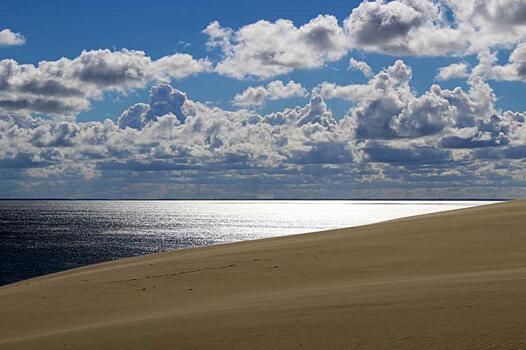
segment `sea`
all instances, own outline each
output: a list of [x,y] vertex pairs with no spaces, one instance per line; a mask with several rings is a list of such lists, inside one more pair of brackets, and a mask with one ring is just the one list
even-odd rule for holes
[[470,207],[492,203],[488,201],[279,201],[272,200],[236,201],[171,201],[47,200],[1,200],[0,205],[0,286],[29,278],[95,263],[133,256],[203,246],[363,225],[404,217]]

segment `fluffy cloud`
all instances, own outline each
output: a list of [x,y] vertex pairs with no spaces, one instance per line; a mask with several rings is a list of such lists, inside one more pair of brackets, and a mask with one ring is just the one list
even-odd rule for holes
[[[341,123],[351,130],[356,141],[363,140],[367,145],[374,144],[373,148],[377,158],[381,143],[389,149],[405,149],[416,142],[427,149],[467,149],[523,143],[524,117],[522,113],[500,112],[495,108],[496,97],[489,85],[478,79],[469,80],[470,88],[467,92],[458,87],[452,90],[443,89],[438,85],[434,85],[422,95],[417,96],[410,85],[411,69],[400,60],[389,67],[381,71],[366,84],[339,86],[329,83],[322,84],[315,90],[326,98],[339,98],[353,101],[357,104],[349,110],[349,114]],[[388,159],[391,153],[386,151],[384,159]]]
[[[90,122],[39,118],[19,113],[0,116],[0,176],[12,177],[14,173],[25,178],[25,183],[59,180],[63,182],[74,181],[101,186],[103,180],[116,185],[121,181],[138,181],[137,186],[165,186],[176,192],[199,188],[209,194],[221,188],[255,194],[259,190],[282,194],[317,193],[321,196],[338,193],[338,189],[366,189],[373,185],[379,188],[417,188],[421,186],[444,193],[443,184],[463,186],[467,178],[473,184],[497,184],[504,175],[519,182],[526,163],[526,117],[524,113],[498,110],[495,106],[496,98],[490,86],[479,79],[469,79],[470,88],[466,91],[461,88],[447,89],[434,85],[422,95],[416,95],[410,84],[412,71],[403,61],[396,61],[393,65],[380,71],[365,84],[343,87],[327,83],[315,90],[308,104],[265,115],[248,110],[228,111],[190,100],[186,94],[167,84],[158,84],[151,89],[149,102],[134,105],[123,112],[118,121]],[[354,101],[346,116],[338,120],[332,114],[323,98],[344,98]]]
[[352,11],[351,15],[345,20],[344,25],[346,31],[350,37],[354,47],[369,51],[395,55],[403,55],[432,56],[465,53],[469,48],[470,43],[465,36],[466,32],[464,28],[455,28],[449,25],[443,6],[438,2],[424,0],[420,1],[406,0],[398,0],[390,1],[378,0],[376,1],[365,1]]
[[386,1],[376,1],[372,2],[366,1],[353,10],[350,16],[345,22],[345,27],[352,37],[356,47],[362,47],[373,51],[401,53],[410,50],[407,38],[409,33],[422,25],[425,20],[424,16],[424,12],[404,2],[400,1],[384,2]]
[[212,22],[203,32],[209,36],[208,47],[216,47],[220,48],[224,57],[221,62],[217,65],[216,70],[221,74],[240,79],[249,76],[261,78],[268,78],[287,73],[300,68],[316,68],[321,67],[328,62],[339,60],[347,53],[349,46],[347,38],[335,17],[319,15],[308,23],[298,27],[288,20],[282,19],[272,22],[262,20],[242,27],[235,31],[229,28],[221,27],[218,22]]
[[300,84],[290,80],[286,85],[281,81],[277,80],[269,83],[265,86],[250,87],[241,93],[236,95],[234,98],[234,104],[241,106],[260,106],[264,104],[266,100],[273,100],[286,99],[296,97],[306,97],[308,94],[307,90]]
[[409,90],[409,82],[412,76],[411,68],[407,66],[401,60],[397,60],[393,65],[382,71],[369,80],[367,84],[355,84],[344,86],[339,86],[333,83],[324,82],[315,88],[315,92],[327,99],[338,98],[351,101],[357,101],[366,100],[368,97],[375,96],[380,93],[386,93],[392,90],[399,89]]
[[[204,32],[208,37],[207,48],[212,49],[218,48],[223,56],[215,68],[218,73],[239,79],[250,77],[266,79],[289,73],[296,69],[323,67],[327,63],[341,59],[352,49],[392,55],[431,56],[464,56],[502,48],[509,48],[522,42],[526,37],[526,3],[521,0],[469,0],[463,1],[441,0],[376,0],[364,1],[352,11],[341,26],[334,16],[321,15],[298,27],[288,20],[282,19],[272,22],[262,20],[236,29],[222,27],[217,21],[210,23]],[[351,60],[351,67],[361,70],[367,75],[370,71],[360,62]],[[453,71],[451,66],[443,75]],[[456,72],[464,76],[465,72]]]
[[455,63],[438,69],[437,74],[435,79],[441,81],[445,81],[458,78],[467,78],[469,75],[468,70],[469,66],[465,63]]
[[499,65],[496,53],[487,50],[479,53],[478,58],[479,62],[477,66],[475,66],[472,72],[472,76],[487,80],[510,81],[526,81],[526,42],[517,46],[510,54],[508,63],[503,65]]
[[[287,164],[307,163],[310,158],[317,162],[331,161],[331,159],[352,160],[352,153],[345,148],[346,142],[335,130],[337,123],[321,97],[314,97],[308,105],[264,116],[245,110],[230,112],[189,100],[184,93],[165,83],[152,87],[149,104],[135,104],[122,114],[117,124],[112,121],[76,123],[71,121],[36,118],[26,115],[5,115],[0,118],[0,130],[1,158],[22,167],[21,160],[28,168],[56,162],[85,162],[92,168],[103,170],[132,168],[138,170],[141,163],[143,170],[195,169],[204,168],[211,164],[218,167],[231,165],[236,167],[265,166],[277,167]],[[326,161],[322,155],[324,151],[328,153],[334,142],[339,150],[348,154],[334,155]]]
[[[467,0],[463,1],[439,0],[376,0],[364,1],[351,12],[341,27],[334,16],[322,15],[299,27],[285,18],[274,22],[260,21],[235,29],[222,27],[217,21],[211,22],[203,32],[209,37],[207,45],[210,49],[219,48],[225,56],[217,67],[218,72],[238,78],[249,76],[267,78],[286,73],[297,68],[314,68],[339,59],[353,48],[396,55],[465,55],[496,47],[509,47],[522,41],[526,34],[526,4],[521,0]],[[0,42],[7,45],[22,44],[25,40],[21,34],[5,29],[0,32]]]
[[526,34],[526,3],[521,0],[469,0],[460,2],[449,0],[445,3],[450,7],[454,14],[458,27],[468,34],[472,52],[477,52],[494,47],[506,47],[521,42],[524,38]]
[[351,58],[349,62],[349,69],[353,69],[357,70],[361,72],[367,77],[371,77],[373,74],[371,67],[365,62],[363,61],[359,61],[353,58]]
[[132,89],[142,88],[150,81],[168,81],[172,79],[180,79],[190,75],[209,70],[211,64],[206,60],[196,60],[186,54],[176,54],[153,60],[141,51],[133,51],[124,49],[119,51],[102,50],[84,51],[74,59],[62,58],[56,61],[42,61],[36,66],[29,64],[20,64],[13,60],[8,59],[0,61],[0,112],[32,112],[56,115],[73,115],[87,108],[91,100],[101,98],[105,92],[115,92],[124,93]]
[[0,30],[0,47],[5,46],[16,46],[25,44],[26,40],[24,36],[22,34],[13,32],[9,29],[2,29],[4,30]]
[[456,55],[461,56],[496,47],[505,47],[519,43],[525,38],[526,32],[525,20],[526,4],[521,0],[475,0],[457,1],[443,0],[439,1],[423,0],[389,0],[363,1],[344,22],[344,27],[351,40],[354,47],[369,51],[395,55],[437,56],[444,55]]
[[118,120],[119,127],[123,129],[128,127],[135,129],[143,129],[147,124],[155,122],[158,118],[166,115],[172,117],[176,118],[172,120],[176,124],[184,123],[187,117],[195,113],[194,103],[188,100],[186,94],[178,90],[167,84],[161,84],[153,87],[150,91],[150,104],[139,103],[132,106],[122,113]]

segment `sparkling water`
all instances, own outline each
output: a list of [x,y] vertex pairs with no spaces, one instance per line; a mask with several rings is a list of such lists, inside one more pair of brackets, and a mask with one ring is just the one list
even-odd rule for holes
[[462,208],[491,203],[475,201],[251,201],[0,201],[0,285],[32,277],[94,263],[125,257],[192,247],[287,235],[368,224],[408,216]]

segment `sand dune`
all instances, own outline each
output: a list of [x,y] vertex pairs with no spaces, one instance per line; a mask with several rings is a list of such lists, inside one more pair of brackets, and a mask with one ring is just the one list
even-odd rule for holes
[[421,216],[355,228],[187,250],[128,259],[85,267],[0,287],[0,349],[295,349],[526,349],[526,202],[509,202],[500,204]]

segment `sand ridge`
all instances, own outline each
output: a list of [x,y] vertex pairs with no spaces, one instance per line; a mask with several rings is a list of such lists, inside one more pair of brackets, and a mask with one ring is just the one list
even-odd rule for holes
[[0,349],[289,349],[293,348],[338,349],[526,349],[526,256],[526,201],[516,201],[402,219],[360,227],[178,251],[127,259],[84,267],[20,282],[0,288]]

